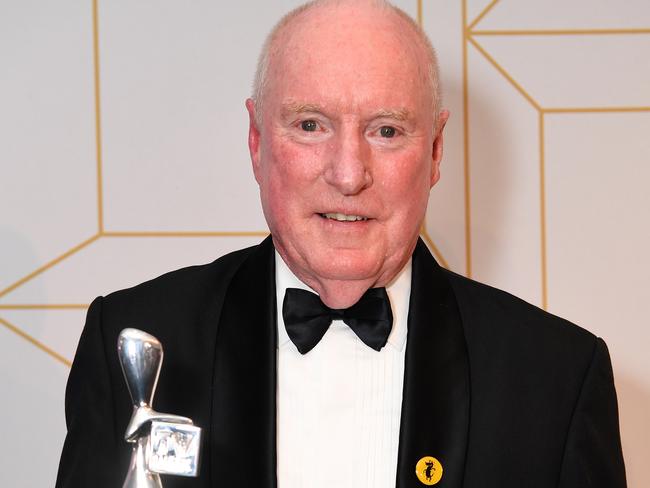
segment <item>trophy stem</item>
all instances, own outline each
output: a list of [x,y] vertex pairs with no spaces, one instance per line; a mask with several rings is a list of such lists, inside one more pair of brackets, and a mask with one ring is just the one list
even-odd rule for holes
[[146,448],[149,437],[144,436],[138,438],[133,448],[130,464],[127,475],[122,488],[163,488],[159,474],[150,472],[147,468],[146,457]]

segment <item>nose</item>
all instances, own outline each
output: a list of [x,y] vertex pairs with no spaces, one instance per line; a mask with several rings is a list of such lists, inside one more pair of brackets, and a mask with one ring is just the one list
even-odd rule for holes
[[370,170],[370,152],[367,142],[357,128],[348,127],[340,131],[338,135],[332,143],[330,160],[325,172],[325,178],[326,182],[337,189],[342,194],[348,196],[355,195],[372,184],[372,176]]

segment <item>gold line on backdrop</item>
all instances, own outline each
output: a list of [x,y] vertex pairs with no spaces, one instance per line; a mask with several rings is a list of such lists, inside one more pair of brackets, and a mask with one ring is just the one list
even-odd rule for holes
[[467,12],[467,0],[461,0],[462,44],[462,79],[463,121],[463,160],[464,182],[464,199],[465,239],[465,255],[466,269],[465,273],[468,278],[472,277],[471,201],[471,187],[469,147],[469,102],[468,53],[467,46],[470,39],[470,31],[477,24],[495,7],[499,0],[493,0],[479,12],[475,19],[468,25]]
[[484,30],[480,29],[470,31],[473,36],[557,36],[590,35],[627,35],[650,34],[650,29],[642,28],[635,29],[631,28],[629,29],[534,29],[514,30],[508,29],[498,30]]
[[537,110],[541,110],[541,106],[507,71],[470,35],[468,38],[469,42],[474,46],[493,67],[499,71],[520,94]]
[[36,339],[19,328],[0,317],[0,324],[4,325],[6,328],[25,340],[35,346],[39,349],[63,364],[68,367],[72,366],[71,365],[71,361],[67,359],[55,351]]
[[[467,39],[500,74],[527,100],[538,113],[539,139],[539,184],[540,192],[539,196],[540,200],[539,206],[540,210],[540,248],[541,306],[544,310],[548,309],[547,290],[547,269],[546,240],[546,189],[545,184],[544,137],[544,114],[542,106],[516,81],[514,77],[497,62],[472,36],[469,30],[467,34]],[[494,2],[493,6],[498,2]]]
[[95,241],[100,237],[100,233],[95,235],[75,246],[61,255],[42,266],[38,268],[8,287],[1,291],[0,292],[0,297],[6,295],[17,288],[54,266],[86,247]]
[[0,310],[31,310],[54,309],[58,310],[65,309],[86,309],[90,306],[87,304],[0,304]]
[[466,277],[472,278],[471,241],[471,204],[470,191],[471,187],[470,174],[469,147],[469,112],[468,89],[468,64],[467,41],[467,15],[466,0],[463,0],[461,8],[462,12],[461,18],[462,24],[462,80],[463,122],[463,162],[464,184],[464,194],[465,240]]
[[637,112],[646,112],[650,111],[650,106],[626,107],[568,107],[544,108],[542,109],[544,113],[556,114],[569,113],[614,113]]
[[101,235],[104,229],[103,210],[103,182],[102,159],[102,137],[101,114],[100,77],[99,42],[98,0],[93,0],[92,4],[93,26],[93,56],[94,78],[95,123],[97,182],[97,205],[98,231]]
[[547,242],[546,215],[546,193],[545,170],[545,120],[543,111],[539,111],[538,117],[539,133],[539,177],[540,211],[540,236],[541,244],[540,248],[541,266],[542,298],[542,308],[548,309],[547,286],[547,253],[546,246]]
[[[464,22],[463,23],[464,31],[471,30],[492,10],[499,1],[500,0],[492,0],[477,16],[468,26],[465,20],[466,20],[466,15],[463,15]],[[466,10],[466,1],[468,0],[463,0],[464,8]]]

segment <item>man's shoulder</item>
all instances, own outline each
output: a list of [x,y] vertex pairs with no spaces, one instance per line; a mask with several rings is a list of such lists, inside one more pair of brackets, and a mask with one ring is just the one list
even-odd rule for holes
[[513,343],[530,350],[532,355],[536,351],[549,353],[556,352],[582,351],[589,356],[596,344],[597,337],[587,330],[561,317],[554,315],[503,290],[470,279],[448,270],[444,270],[455,295],[468,340],[494,346]]
[[[445,270],[457,302],[467,349],[472,385],[472,394],[476,405],[482,405],[481,412],[495,415],[490,406],[498,405],[504,422],[524,412],[539,412],[539,405],[545,405],[544,418],[551,419],[565,418],[573,409],[588,373],[595,368],[610,372],[607,381],[612,381],[606,344],[590,332],[564,319],[554,315],[503,291]],[[531,423],[536,424],[540,419],[533,419]]]

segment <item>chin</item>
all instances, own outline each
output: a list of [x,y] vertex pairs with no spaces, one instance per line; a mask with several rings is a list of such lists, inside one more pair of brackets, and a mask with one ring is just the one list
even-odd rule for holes
[[376,278],[381,268],[377,259],[373,259],[367,250],[340,250],[336,250],[320,252],[318,257],[310,263],[311,267],[317,275],[330,280],[342,281],[353,280],[367,280]]

